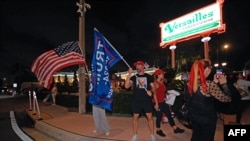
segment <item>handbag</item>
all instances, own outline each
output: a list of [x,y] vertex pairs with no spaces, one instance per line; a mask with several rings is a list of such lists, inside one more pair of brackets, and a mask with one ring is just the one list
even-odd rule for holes
[[239,92],[241,97],[244,97],[248,95],[246,91],[243,89],[238,87],[237,89]]
[[249,94],[246,92],[247,91],[242,88],[238,86],[238,80],[235,84],[235,86],[240,94],[241,98],[247,96]]

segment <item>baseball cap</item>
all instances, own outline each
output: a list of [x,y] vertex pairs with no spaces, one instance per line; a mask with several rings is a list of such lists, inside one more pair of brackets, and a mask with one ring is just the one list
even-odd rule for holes
[[163,70],[159,69],[158,69],[153,73],[156,75],[165,74],[165,72]]
[[134,63],[134,66],[139,65],[143,65],[144,67],[144,62],[142,61],[138,61]]

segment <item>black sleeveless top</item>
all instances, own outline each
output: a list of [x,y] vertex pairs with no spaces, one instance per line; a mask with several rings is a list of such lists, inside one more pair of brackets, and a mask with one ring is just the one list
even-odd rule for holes
[[200,88],[198,88],[197,92],[193,94],[189,104],[189,117],[191,121],[200,124],[208,124],[211,122],[209,121],[214,122],[216,119],[217,121],[217,114],[215,108],[215,103],[214,105],[215,99],[215,98],[211,96],[212,97],[207,97],[202,94],[200,90]]

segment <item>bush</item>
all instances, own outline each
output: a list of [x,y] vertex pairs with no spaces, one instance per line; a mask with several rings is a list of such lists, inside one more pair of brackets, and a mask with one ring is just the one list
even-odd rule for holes
[[131,105],[132,91],[128,91],[130,92],[126,92],[114,93],[113,102],[113,109],[111,113],[117,115],[131,115],[132,111],[131,113]]
[[[126,91],[124,92],[117,92],[113,93],[112,111],[107,111],[107,113],[112,115],[119,116],[131,116],[132,114],[131,107],[132,95],[132,91]],[[58,94],[56,98],[56,103],[59,105],[69,108],[74,108],[78,109],[79,107],[79,96],[75,95],[62,94]],[[180,96],[177,96],[174,104],[172,107],[172,109],[175,113],[178,118],[178,114],[179,110],[183,103],[183,93],[182,91],[178,91],[180,92]],[[88,113],[92,112],[92,106],[88,101],[88,95],[86,98],[86,113]],[[42,100],[48,93],[48,91],[44,91],[40,93],[39,93],[37,97]]]
[[[131,103],[132,91],[130,92],[126,92],[114,93],[113,97],[113,101],[112,106],[113,107],[112,111],[106,111],[110,114],[115,115],[131,115]],[[56,98],[56,103],[59,105],[69,108],[78,108],[79,106],[79,96],[75,95],[59,94]],[[88,95],[86,98],[86,111],[87,113],[92,112],[92,106],[88,101]],[[48,93],[40,93],[38,97],[42,100]]]

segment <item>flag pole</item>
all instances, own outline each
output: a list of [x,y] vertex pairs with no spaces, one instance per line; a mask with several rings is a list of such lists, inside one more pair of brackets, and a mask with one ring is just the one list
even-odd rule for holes
[[[119,52],[115,49],[111,43],[103,36],[107,43],[108,42],[110,45],[114,50],[120,57],[126,65],[130,68],[131,68],[131,67],[123,57],[124,56],[121,56]],[[147,90],[144,86],[145,91],[147,91]],[[136,74],[135,77],[137,77],[138,78]],[[96,30],[97,30],[97,29],[96,28]]]
[[[106,41],[107,42],[108,42],[113,49],[119,56],[128,67],[131,68],[131,67],[123,57],[123,56],[120,55],[120,54],[113,46],[105,37],[104,35],[103,37]],[[97,30],[97,29],[96,28],[96,30]]]

